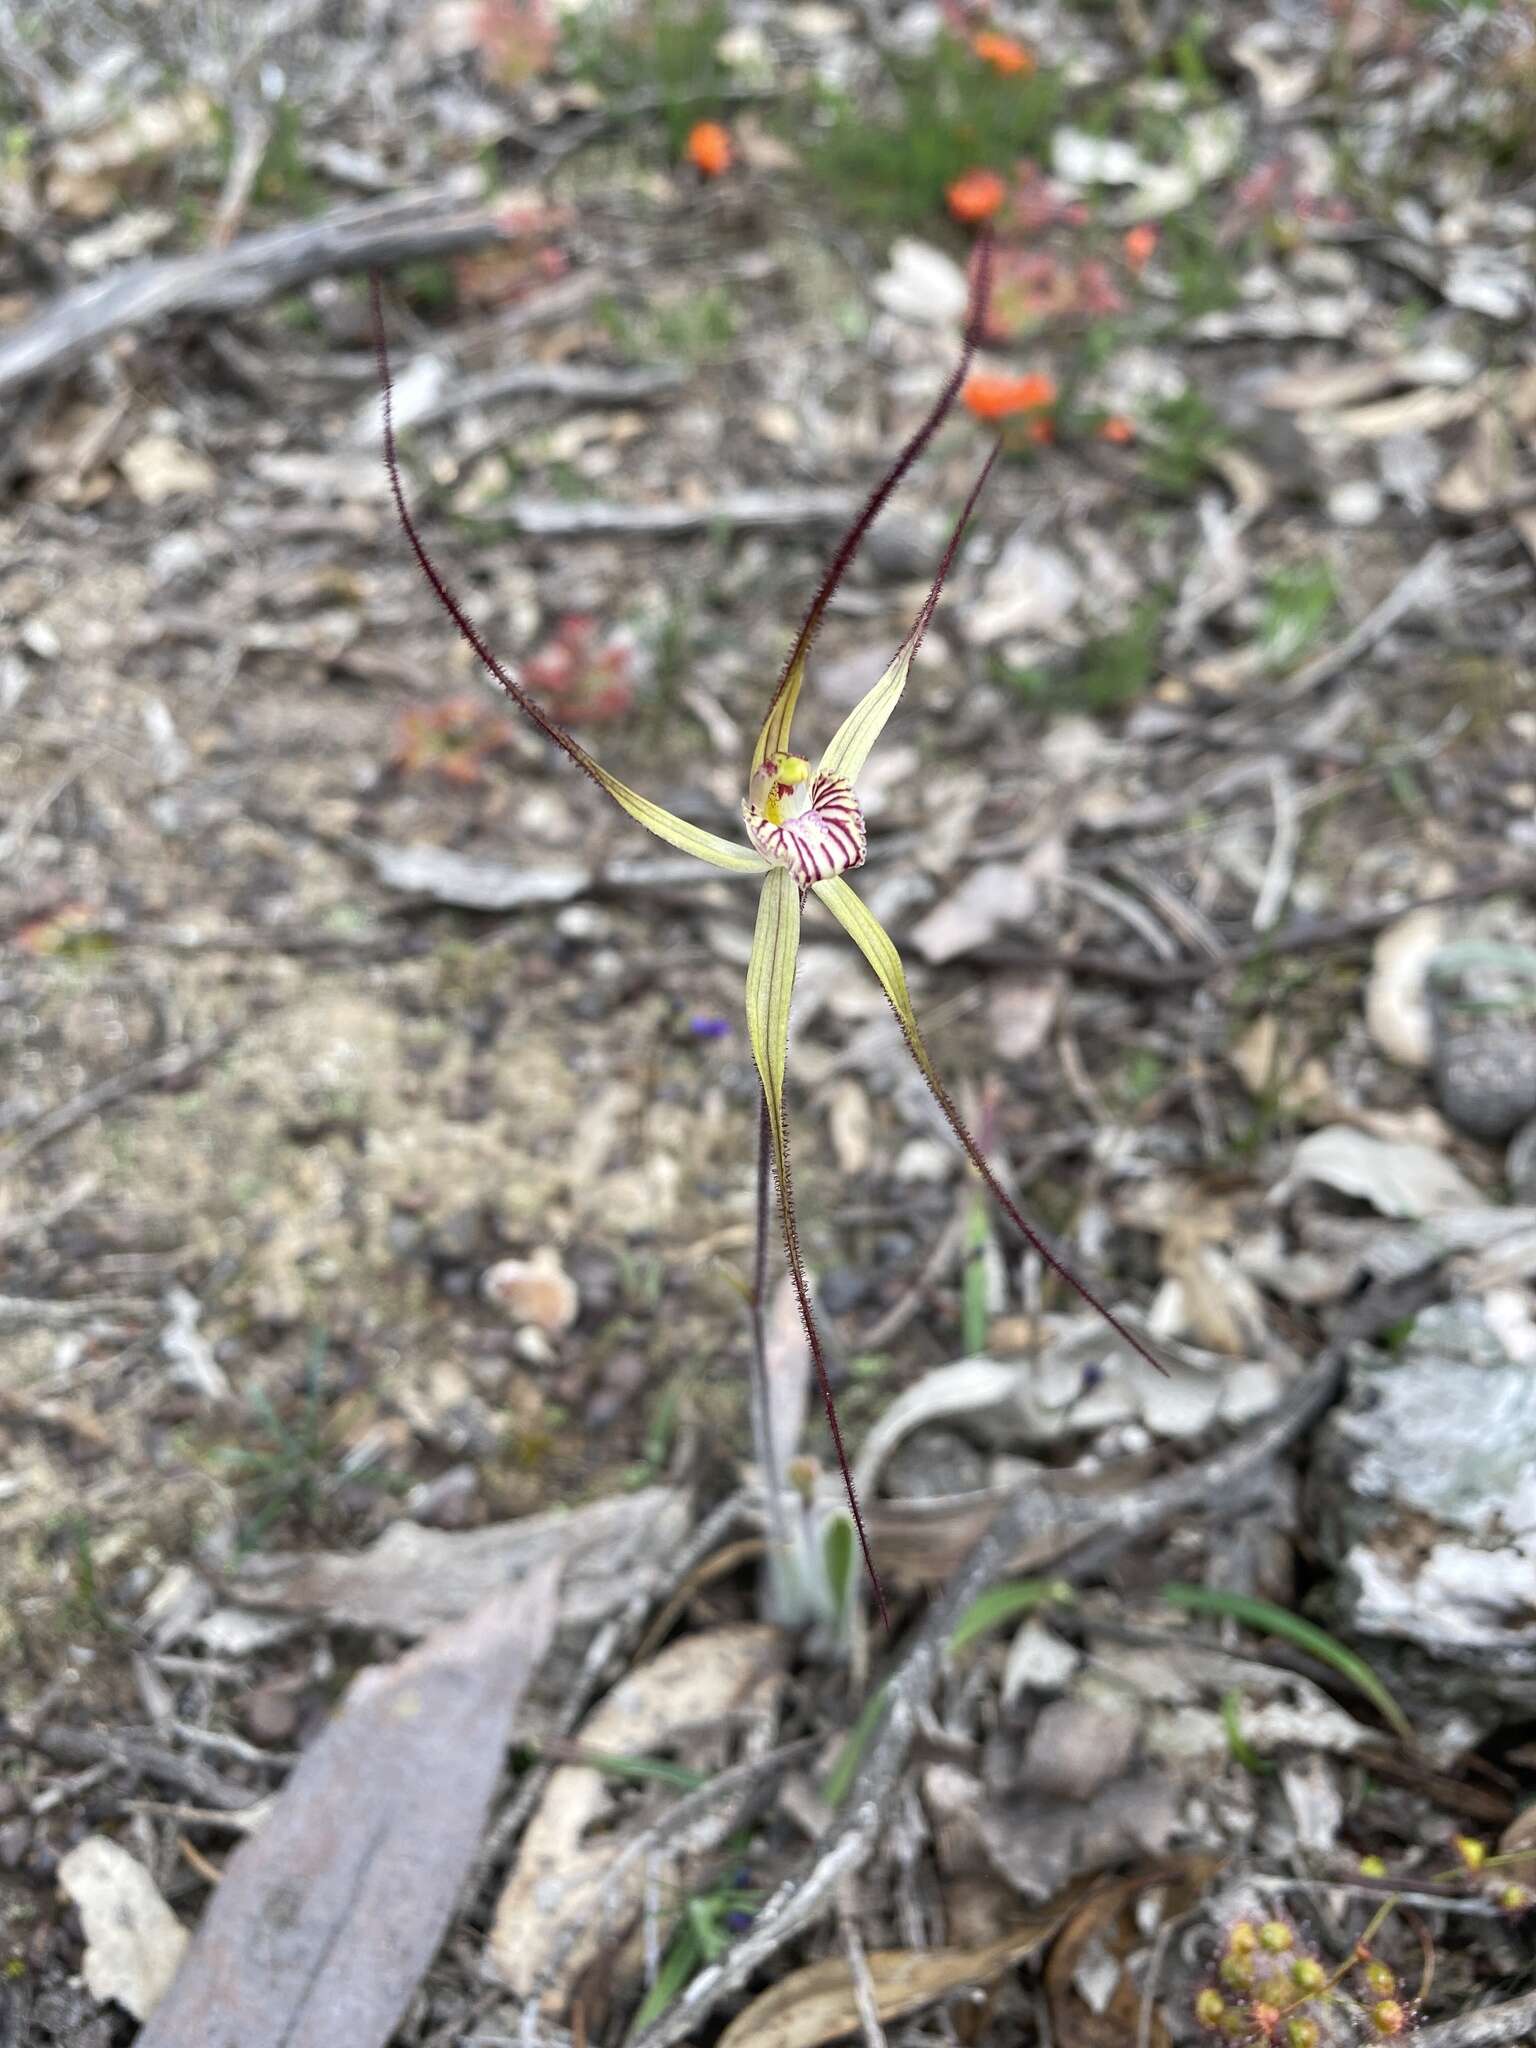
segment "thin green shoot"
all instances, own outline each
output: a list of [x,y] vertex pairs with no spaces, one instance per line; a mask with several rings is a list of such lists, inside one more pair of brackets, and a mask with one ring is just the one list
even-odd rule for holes
[[1414,1731],[1408,1717],[1382,1681],[1366,1661],[1322,1628],[1266,1600],[1220,1589],[1174,1584],[1162,1587],[1161,1596],[1170,1605],[1187,1612],[1226,1618],[1278,1637],[1329,1666],[1369,1700],[1406,1745],[1415,1745]]
[[1076,1597],[1069,1582],[1058,1578],[1009,1581],[988,1589],[973,1602],[958,1622],[950,1638],[949,1647],[952,1652],[959,1651],[985,1635],[1019,1617],[1050,1605],[1071,1605]]

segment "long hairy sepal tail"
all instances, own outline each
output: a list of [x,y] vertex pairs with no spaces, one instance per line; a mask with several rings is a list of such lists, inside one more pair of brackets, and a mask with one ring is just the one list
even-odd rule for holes
[[984,332],[991,286],[992,242],[990,231],[984,231],[978,242],[961,353],[935,403],[874,488],[838,544],[782,668],[768,715],[770,719],[806,656],[830,602],[880,511],[934,436],[958,396]]
[[908,1049],[938,1105],[995,1202],[1021,1236],[1053,1272],[1071,1288],[1135,1354],[1166,1378],[1169,1372],[1144,1341],[1137,1336],[1074,1271],[1026,1219],[1003,1188],[933,1066],[921,1038],[916,1035],[898,1006],[891,1004]]
[[401,478],[394,424],[392,378],[383,311],[381,278],[377,270],[369,275],[374,347],[380,384],[384,458],[396,515],[423,576],[456,629],[500,688],[573,763],[604,789],[608,786],[594,759],[543,708],[497,658],[431,556],[409,509]]
[[891,1631],[891,1617],[880,1578],[875,1565],[840,1426],[826,1360],[813,1309],[798,1233],[788,1149],[787,1121],[782,1126],[782,1143],[776,1150],[774,1166],[788,1267],[825,1411],[834,1450],[871,1588],[885,1629]]

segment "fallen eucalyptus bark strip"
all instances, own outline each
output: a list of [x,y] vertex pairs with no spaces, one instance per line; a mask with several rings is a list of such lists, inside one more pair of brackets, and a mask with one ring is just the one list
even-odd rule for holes
[[42,1114],[24,1134],[0,1151],[0,1176],[7,1174],[39,1150],[105,1109],[144,1089],[181,1079],[233,1042],[234,1032],[225,1030],[186,1044],[178,1045],[103,1079],[57,1107]]
[[1414,2048],[1499,2048],[1499,2044],[1516,2042],[1536,2033],[1536,1991],[1515,1999],[1469,2012],[1418,2031],[1413,2036]]
[[515,500],[482,517],[463,521],[469,532],[486,537],[517,535],[539,538],[575,538],[593,536],[665,537],[707,531],[713,527],[779,529],[844,526],[856,509],[855,500],[839,491],[773,492],[747,490],[726,494],[696,505],[683,503],[625,504],[605,501]]
[[1091,1578],[1131,1547],[1158,1534],[1175,1516],[1221,1503],[1282,1452],[1329,1406],[1342,1374],[1342,1355],[1329,1351],[1252,1430],[1209,1458],[1116,1499],[1095,1504],[1095,1527],[1081,1531],[1081,1500],[1070,1504],[1037,1486],[1019,1490],[1002,1508],[926,1618],[886,1688],[887,1710],[839,1814],[808,1866],[774,1893],[750,1930],[720,1959],[692,1981],[665,2015],[635,2041],[634,2048],[676,2048],[793,1940],[833,1908],[844,1877],[866,1866],[874,1853],[889,1806],[900,1784],[921,1709],[931,1695],[947,1645],[961,1616],[1023,1550],[1044,1549],[1060,1539],[1066,1521],[1069,1547],[1044,1568],[1072,1583]]
[[230,1856],[175,1980],[138,2040],[142,2048],[297,2048],[381,2048],[392,2037],[442,1938],[475,1849],[521,1700],[552,1638],[559,1613],[559,1562],[553,1559],[430,1636],[400,1661],[362,1671],[325,1730],[305,1751],[262,1827]]
[[223,315],[248,309],[325,274],[438,258],[509,238],[494,214],[451,193],[422,191],[342,207],[318,218],[245,237],[226,248],[132,264],[68,293],[0,341],[0,394],[71,367],[118,333],[154,327],[181,315]]
[[[1334,678],[1374,647],[1409,614],[1432,602],[1444,606],[1453,558],[1450,546],[1440,541],[1403,575],[1387,596],[1342,637],[1264,693],[1263,716],[1267,720],[1276,703],[1293,703]],[[1254,712],[1245,705],[1222,715],[1215,723],[1231,726],[1253,724]]]

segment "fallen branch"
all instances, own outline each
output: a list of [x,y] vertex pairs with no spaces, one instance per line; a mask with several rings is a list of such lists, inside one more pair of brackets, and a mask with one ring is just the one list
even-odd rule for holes
[[99,1763],[132,1776],[146,1778],[184,1794],[201,1805],[232,1813],[255,1805],[262,1795],[254,1788],[237,1785],[194,1758],[184,1756],[136,1730],[120,1730],[107,1733],[62,1724],[33,1726],[19,1715],[8,1723],[12,1739],[70,1769]]
[[631,405],[651,402],[677,393],[684,385],[683,371],[670,365],[617,369],[565,363],[526,363],[458,383],[438,399],[409,418],[410,429],[417,432],[467,410],[526,397],[539,397],[591,405]]
[[396,195],[335,210],[318,218],[249,236],[226,248],[129,265],[68,293],[0,342],[0,394],[74,366],[119,332],[155,328],[176,317],[222,315],[247,310],[322,275],[442,257],[509,238],[495,215],[450,194],[429,191]]
[[1452,889],[1413,901],[1325,919],[1303,919],[1256,937],[1215,957],[1164,962],[1138,962],[1091,951],[1046,950],[997,946],[978,949],[972,957],[985,964],[1036,971],[1062,971],[1077,977],[1105,979],[1133,987],[1160,989],[1201,984],[1227,972],[1269,958],[1347,946],[1371,937],[1414,910],[1477,903],[1504,893],[1523,894],[1536,891],[1536,867],[1527,866],[1477,877]]
[[634,2048],[673,2048],[694,2036],[707,2017],[834,1905],[843,1879],[868,1865],[903,1775],[921,1709],[933,1690],[946,1647],[965,1609],[1023,1552],[1065,1540],[1066,1553],[1035,1567],[1075,1583],[1097,1575],[1126,1550],[1157,1535],[1175,1517],[1222,1502],[1289,1446],[1332,1402],[1342,1371],[1342,1357],[1330,1351],[1251,1432],[1210,1457],[1115,1500],[1097,1503],[1092,1527],[1082,1531],[1083,1501],[1069,1503],[1034,1485],[1008,1499],[927,1617],[886,1688],[887,1710],[844,1804],[808,1867],[771,1897],[748,1933],[721,1960],[694,1978],[667,2013],[639,2038]]
[[740,491],[695,505],[682,503],[626,504],[603,501],[515,500],[488,516],[463,522],[470,532],[488,537],[519,535],[541,538],[567,538],[597,535],[662,537],[706,531],[715,527],[780,529],[803,527],[842,527],[855,510],[854,500],[839,492],[792,492]]

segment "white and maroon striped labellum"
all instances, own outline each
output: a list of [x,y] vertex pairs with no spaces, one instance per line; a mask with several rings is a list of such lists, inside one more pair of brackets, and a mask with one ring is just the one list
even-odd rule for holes
[[786,754],[767,755],[752,776],[750,797],[742,805],[747,834],[754,848],[772,862],[787,869],[804,888],[862,865],[867,851],[863,813],[851,784],[839,775],[812,774],[806,760]]

